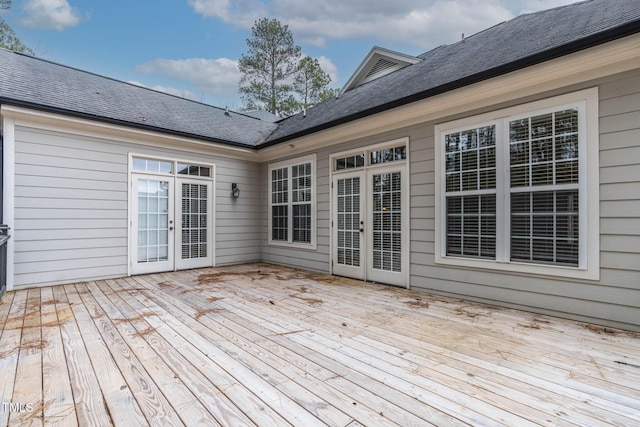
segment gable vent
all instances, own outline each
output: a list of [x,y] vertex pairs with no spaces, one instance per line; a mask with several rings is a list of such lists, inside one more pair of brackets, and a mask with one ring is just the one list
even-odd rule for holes
[[399,63],[382,58],[377,61],[377,62],[365,77],[365,79],[369,77],[373,76],[397,65]]

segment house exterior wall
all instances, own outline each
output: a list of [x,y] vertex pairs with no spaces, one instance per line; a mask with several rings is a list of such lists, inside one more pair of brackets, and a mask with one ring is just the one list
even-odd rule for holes
[[[14,289],[128,275],[128,153],[173,159],[215,164],[215,265],[261,260],[260,234],[259,206],[258,167],[256,163],[194,152],[187,149],[178,149],[125,142],[116,138],[83,136],[73,131],[55,131],[28,125],[15,125],[15,222],[11,233],[14,247]],[[231,182],[236,182],[242,191],[240,199],[232,199],[231,195]]]
[[[356,140],[335,141],[336,145],[317,150],[318,245],[315,251],[282,248],[268,244],[268,199],[263,198],[263,260],[271,262],[329,272],[330,266],[329,156],[333,153],[407,137],[410,141],[410,287],[436,293],[531,311],[640,331],[640,69],[474,111],[463,111],[435,122],[428,122]],[[435,264],[435,172],[434,125],[495,110],[597,86],[599,91],[600,269],[600,280],[589,280],[530,275]],[[268,195],[267,164],[263,164],[262,171],[265,191]]]

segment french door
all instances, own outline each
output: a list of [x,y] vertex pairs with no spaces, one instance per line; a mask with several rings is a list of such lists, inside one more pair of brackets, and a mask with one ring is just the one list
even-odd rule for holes
[[406,167],[395,165],[335,174],[332,179],[333,207],[332,229],[333,248],[332,260],[333,274],[400,286],[407,286],[408,247],[407,200],[406,187]]
[[213,262],[212,249],[213,216],[212,207],[212,185],[210,181],[196,180],[179,177],[162,177],[137,173],[132,175],[132,203],[131,268],[132,274],[140,274],[212,266]]

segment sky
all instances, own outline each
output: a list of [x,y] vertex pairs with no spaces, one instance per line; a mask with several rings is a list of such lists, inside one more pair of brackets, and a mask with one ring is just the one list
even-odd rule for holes
[[263,17],[274,18],[288,26],[304,55],[318,59],[324,71],[331,75],[331,88],[342,88],[374,45],[411,55],[418,55],[438,46],[458,42],[464,34],[468,36],[519,15],[569,4],[574,0],[250,0],[13,0],[11,8],[0,15],[10,25],[25,44],[32,48],[38,57],[98,74],[233,110],[242,109],[242,102],[237,91],[240,75],[236,62],[247,50],[246,41],[251,35],[251,28],[255,21]]

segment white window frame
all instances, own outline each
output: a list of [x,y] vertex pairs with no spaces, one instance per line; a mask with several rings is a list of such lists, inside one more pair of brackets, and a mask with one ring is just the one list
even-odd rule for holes
[[[599,97],[597,87],[576,92],[441,124],[435,126],[435,256],[435,264],[494,270],[517,273],[591,280],[598,280],[600,275],[599,260],[599,144],[598,107]],[[532,116],[569,108],[578,108],[579,114],[579,167],[579,260],[578,267],[510,261],[510,176],[509,153],[509,121],[517,117]],[[497,186],[496,209],[496,260],[490,260],[446,255],[446,186],[444,144],[445,135],[456,131],[484,126],[496,123],[496,172]]]
[[[267,190],[268,204],[268,244],[274,246],[279,246],[310,250],[315,250],[317,247],[316,239],[317,225],[316,200],[317,191],[316,172],[316,154],[313,154],[270,164],[268,168]],[[311,163],[311,243],[293,242],[293,203],[291,179],[292,179],[292,167],[306,163]],[[287,178],[288,182],[287,190],[288,194],[287,201],[287,212],[288,241],[272,240],[272,226],[273,222],[272,213],[273,202],[272,195],[272,170],[286,168],[288,172]]]

